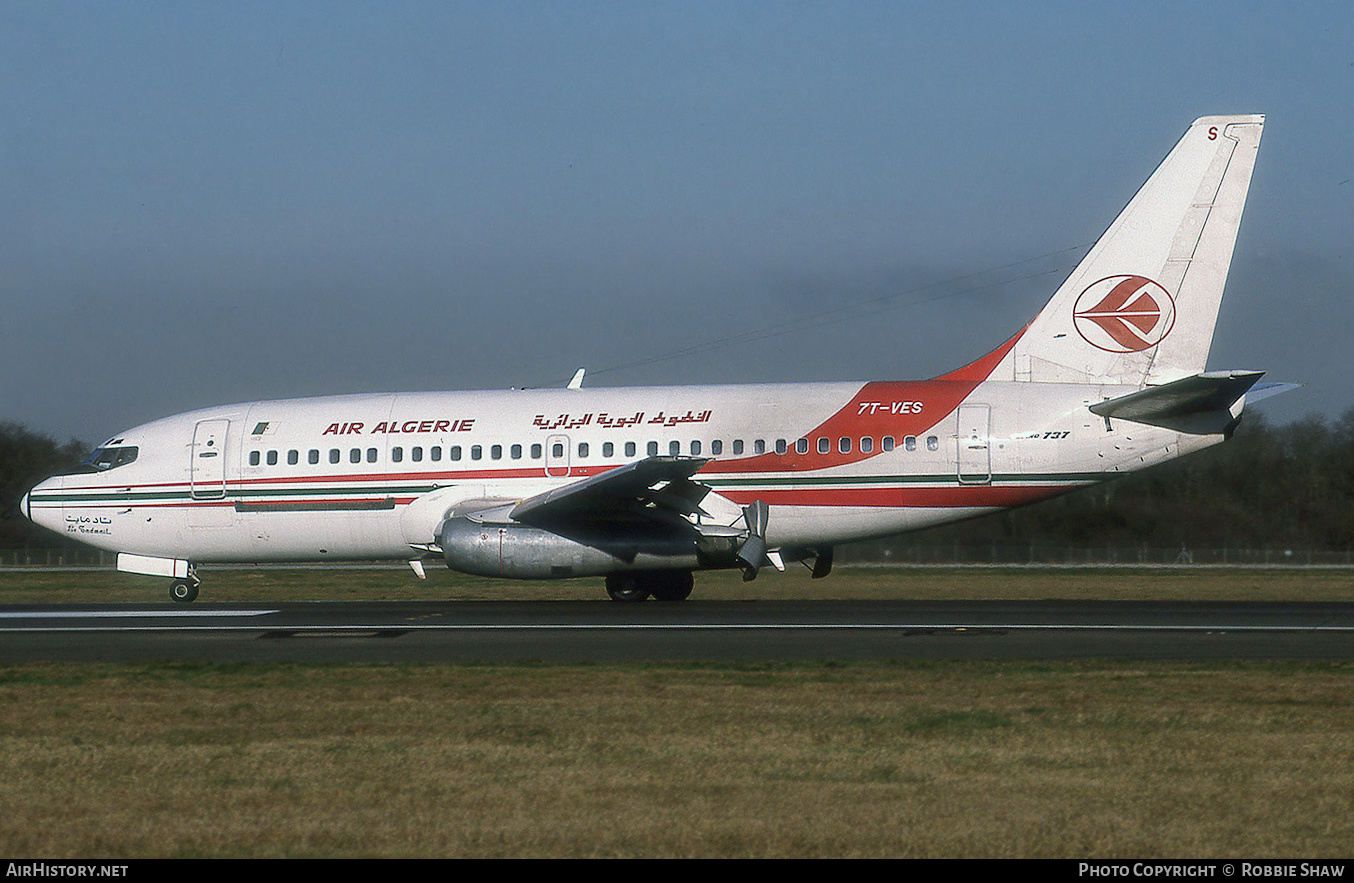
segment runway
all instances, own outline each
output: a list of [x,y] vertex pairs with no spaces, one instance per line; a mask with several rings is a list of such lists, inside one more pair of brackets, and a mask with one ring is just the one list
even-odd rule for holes
[[1184,603],[1178,602],[690,601],[678,604],[579,602],[308,602],[265,604],[125,605],[0,605],[0,662],[65,661],[342,662],[541,661],[564,662],[906,659],[1067,659],[1090,658],[1204,660],[1235,659],[1354,660],[1354,603]]

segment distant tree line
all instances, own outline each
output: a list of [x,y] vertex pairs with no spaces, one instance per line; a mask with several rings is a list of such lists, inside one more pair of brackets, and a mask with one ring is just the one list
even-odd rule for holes
[[1231,441],[1151,469],[1023,508],[870,544],[877,549],[916,543],[951,544],[968,547],[1005,546],[1181,549],[1295,549],[1343,553],[1354,547],[1354,408],[1333,421],[1315,415],[1284,424],[1270,424],[1260,413],[1248,412]]
[[[1087,547],[1293,548],[1340,553],[1354,547],[1354,412],[1354,408],[1333,421],[1316,415],[1284,424],[1271,424],[1258,413],[1248,413],[1230,442],[1133,475],[1028,507],[866,545],[866,551],[912,542],[983,546],[988,544]],[[69,541],[26,521],[18,511],[19,498],[39,480],[80,463],[90,448],[76,439],[63,444],[15,423],[0,423],[0,549],[59,546]]]
[[81,441],[71,440],[63,445],[46,436],[30,431],[18,423],[0,421],[0,549],[61,546],[71,542],[56,534],[34,525],[21,515],[18,506],[23,495],[42,479],[80,464],[91,449]]

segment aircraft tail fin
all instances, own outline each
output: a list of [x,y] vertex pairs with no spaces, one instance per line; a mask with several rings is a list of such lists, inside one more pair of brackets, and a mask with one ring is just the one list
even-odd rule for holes
[[1195,121],[1163,162],[1009,350],[994,378],[1050,382],[1099,383],[1138,386],[1167,383],[1204,371],[1262,130],[1264,115],[1204,116]]

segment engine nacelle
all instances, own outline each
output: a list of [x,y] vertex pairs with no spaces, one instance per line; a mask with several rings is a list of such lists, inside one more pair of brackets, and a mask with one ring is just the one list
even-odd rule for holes
[[[467,515],[447,519],[439,528],[437,538],[448,567],[461,572],[484,576],[523,579],[565,578],[602,575],[625,570],[696,569],[718,565],[710,559],[710,550],[700,549],[698,541],[692,538],[670,537],[637,538],[632,541],[607,538],[591,542],[588,537],[570,538],[547,530],[513,522],[481,521]],[[722,557],[731,557],[732,549],[722,550]]]

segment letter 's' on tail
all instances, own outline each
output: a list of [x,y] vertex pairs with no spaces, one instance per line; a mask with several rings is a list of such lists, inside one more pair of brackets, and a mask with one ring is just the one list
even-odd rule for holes
[[1197,120],[1020,337],[991,377],[1029,381],[1121,384],[1135,386],[1165,383],[1204,371],[1263,126],[1264,115],[1208,116]]

